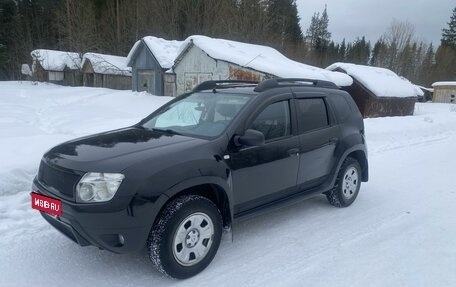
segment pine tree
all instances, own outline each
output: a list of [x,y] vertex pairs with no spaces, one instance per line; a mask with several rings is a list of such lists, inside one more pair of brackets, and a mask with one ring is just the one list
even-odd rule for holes
[[296,0],[292,0],[291,6],[288,6],[289,10],[288,12],[289,16],[289,18],[287,22],[287,26],[285,32],[287,36],[287,37],[292,43],[297,44],[302,42],[303,40],[303,35],[300,24],[299,25],[300,19],[297,8]]
[[323,67],[325,59],[327,50],[331,40],[331,34],[328,30],[329,23],[329,19],[326,5],[325,8],[320,17],[320,13],[314,13],[309,27],[306,32],[307,43],[309,43],[316,57],[316,64]]
[[312,17],[310,25],[306,32],[306,37],[309,43],[313,46],[315,50],[324,50],[329,45],[331,38],[331,34],[328,30],[329,22],[329,17],[327,13],[327,8],[325,5],[325,8],[321,15],[317,11]]
[[380,38],[375,44],[373,49],[372,52],[372,56],[370,61],[370,65],[373,66],[383,67],[386,66],[387,56],[388,47],[383,38]]
[[320,14],[317,12],[315,12],[311,19],[311,23],[309,27],[306,32],[306,36],[307,42],[313,48],[315,45],[319,36],[318,32],[319,30]]
[[448,22],[448,28],[442,29],[443,33],[442,32],[441,46],[437,49],[436,56],[436,63],[435,76],[440,80],[456,80],[456,6],[453,10],[453,14],[450,19],[450,22]]
[[345,38],[344,38],[339,48],[339,53],[338,51],[339,57],[338,61],[344,62],[345,60],[346,62],[346,43]]
[[456,6],[453,10],[453,14],[450,18],[450,22],[446,23],[448,24],[448,28],[446,28],[442,29],[443,33],[442,34],[442,40],[441,38],[442,45],[449,46],[456,48]]
[[432,75],[434,67],[435,56],[434,49],[432,43],[431,43],[428,48],[423,59],[419,72],[419,83],[426,86],[430,86],[432,83]]
[[365,65],[369,63],[368,62],[370,55],[370,43],[366,41],[364,35],[361,39],[357,38],[353,43],[349,45],[351,49],[347,49],[347,55],[346,57],[348,62]]
[[321,42],[316,44],[318,45],[318,44],[322,47],[326,47],[329,43],[331,38],[331,34],[328,30],[329,22],[329,18],[327,12],[327,7],[325,4],[325,8],[320,19],[319,28],[319,36],[317,40]]
[[268,14],[270,29],[273,34],[280,36],[281,40],[281,46],[283,47],[285,43],[290,42],[296,44],[301,43],[303,39],[301,28],[299,24],[300,19],[298,15],[296,0],[268,0]]

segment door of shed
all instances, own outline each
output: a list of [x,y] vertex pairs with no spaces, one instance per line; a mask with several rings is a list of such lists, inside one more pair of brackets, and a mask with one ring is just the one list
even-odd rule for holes
[[146,91],[151,94],[155,94],[155,71],[153,70],[139,70],[137,79],[138,81],[138,91]]

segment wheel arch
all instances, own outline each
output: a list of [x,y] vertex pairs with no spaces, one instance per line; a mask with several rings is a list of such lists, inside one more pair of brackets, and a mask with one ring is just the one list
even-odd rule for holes
[[368,165],[367,152],[364,145],[355,145],[349,149],[344,152],[340,159],[336,169],[334,170],[334,174],[331,186],[333,186],[335,183],[337,176],[338,173],[343,163],[346,159],[347,157],[351,157],[357,160],[361,167],[361,176],[362,182],[367,182],[369,178],[369,172]]
[[350,157],[351,157],[357,160],[360,165],[361,169],[361,178],[363,182],[367,182],[369,178],[368,162],[367,157],[364,151],[362,150],[355,150],[348,154],[345,158]]
[[209,199],[217,206],[222,216],[224,227],[230,227],[233,221],[233,204],[231,188],[225,180],[215,177],[200,177],[192,179],[186,180],[172,187],[163,194],[169,198],[163,202],[157,215],[161,213],[161,212],[168,202],[178,197],[186,195],[199,195]]

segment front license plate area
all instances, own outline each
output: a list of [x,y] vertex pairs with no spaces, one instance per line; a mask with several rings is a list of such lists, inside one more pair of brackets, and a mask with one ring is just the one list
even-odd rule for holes
[[61,200],[56,199],[32,192],[31,195],[32,204],[32,208],[41,211],[45,212],[49,214],[57,216],[61,216],[62,214],[62,204]]

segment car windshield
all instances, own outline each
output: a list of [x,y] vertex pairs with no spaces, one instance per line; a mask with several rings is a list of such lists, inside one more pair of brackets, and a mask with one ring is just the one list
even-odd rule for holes
[[205,137],[214,137],[221,134],[251,97],[249,95],[220,93],[210,93],[198,92],[189,95],[169,105],[163,109],[153,117],[147,120],[142,126],[147,129],[160,130],[170,133],[181,134]]

